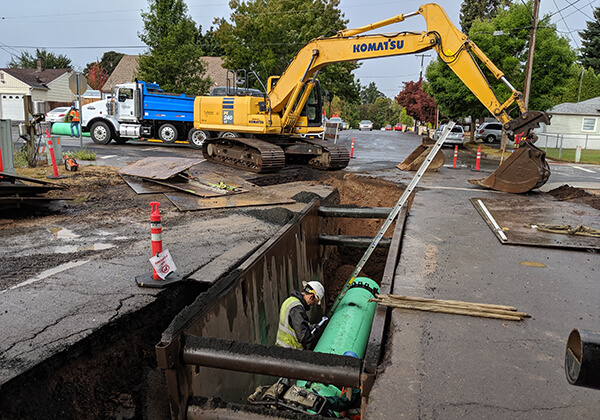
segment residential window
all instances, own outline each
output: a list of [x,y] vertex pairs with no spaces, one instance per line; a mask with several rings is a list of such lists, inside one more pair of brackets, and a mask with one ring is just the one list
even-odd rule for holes
[[597,119],[595,118],[585,118],[584,116],[582,124],[582,131],[589,132],[595,132],[596,130]]

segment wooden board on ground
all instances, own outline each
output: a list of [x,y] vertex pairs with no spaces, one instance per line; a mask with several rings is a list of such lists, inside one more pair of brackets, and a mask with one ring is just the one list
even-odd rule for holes
[[247,192],[245,190],[231,191],[216,188],[191,180],[174,178],[167,180],[149,180],[149,181],[187,193],[205,198],[217,197],[239,193]]
[[222,183],[237,190],[235,192],[247,190],[255,186],[254,184],[244,179],[225,170],[222,172],[217,173],[208,171],[201,169],[201,165],[189,171],[194,179],[199,182],[206,185],[218,185]]
[[166,193],[167,198],[181,211],[189,211],[228,208],[256,206],[291,204],[296,202],[294,200],[270,193],[264,190],[260,187],[256,187],[256,190],[250,190],[247,194],[231,195],[209,198],[197,198],[184,193]]
[[28,177],[10,173],[6,172],[0,171],[0,177],[2,177],[2,185],[6,185],[6,183],[14,183],[18,180],[19,181],[25,181],[37,184],[40,184],[48,186],[52,189],[64,189],[65,186],[58,184],[38,179]]
[[548,225],[569,225],[574,228],[579,225],[591,228],[600,229],[600,211],[588,205],[550,199],[539,195],[532,198],[524,197],[501,199],[474,198],[469,199],[490,228],[502,243],[508,244],[588,250],[600,250],[600,238],[545,232],[531,226]]
[[171,157],[150,157],[137,161],[122,168],[119,172],[121,174],[146,178],[163,180],[168,179],[204,161],[204,159],[175,158]]
[[160,185],[156,183],[149,180],[144,180],[143,178],[135,177],[127,175],[119,174],[123,179],[136,194],[154,194],[158,193],[171,192],[173,188],[166,186]]

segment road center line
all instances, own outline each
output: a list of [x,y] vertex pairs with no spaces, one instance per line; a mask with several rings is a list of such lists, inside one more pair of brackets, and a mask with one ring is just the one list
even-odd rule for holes
[[592,170],[575,165],[570,165],[572,168],[579,169],[583,171],[585,171],[591,173],[597,173],[593,170]]
[[30,284],[37,282],[53,275],[74,267],[80,266],[88,262],[90,260],[81,260],[79,261],[69,262],[53,268],[44,271],[37,276],[33,278],[24,281],[7,289],[0,291],[0,295],[1,294],[9,290],[11,290]]

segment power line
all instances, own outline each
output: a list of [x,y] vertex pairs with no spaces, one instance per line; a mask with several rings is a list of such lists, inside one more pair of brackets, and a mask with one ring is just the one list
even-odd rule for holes
[[[570,32],[570,29],[565,19],[562,15],[562,11],[560,9],[558,12],[565,25]],[[579,45],[578,43],[572,34],[573,33],[568,34],[570,35],[573,41],[579,50]],[[556,8],[558,9],[558,4],[557,6],[556,0],[553,0],[553,2]],[[577,0],[575,3],[569,5],[572,5],[581,0]]]
[[[567,6],[563,7],[562,9],[556,10],[558,11],[553,13],[548,17],[551,17],[557,14],[559,14],[564,10],[568,9],[569,7],[573,6],[581,0],[576,0],[575,2],[571,3],[570,4],[567,0]],[[558,5],[557,7],[555,0],[554,2],[557,9],[558,9]]]

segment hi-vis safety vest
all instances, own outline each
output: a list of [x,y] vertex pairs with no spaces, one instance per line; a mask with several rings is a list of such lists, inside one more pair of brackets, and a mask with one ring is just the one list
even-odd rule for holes
[[289,326],[289,315],[292,308],[302,304],[298,298],[291,296],[284,301],[280,309],[279,326],[277,336],[276,345],[282,347],[286,348],[303,349],[303,347],[298,340],[295,331]]

